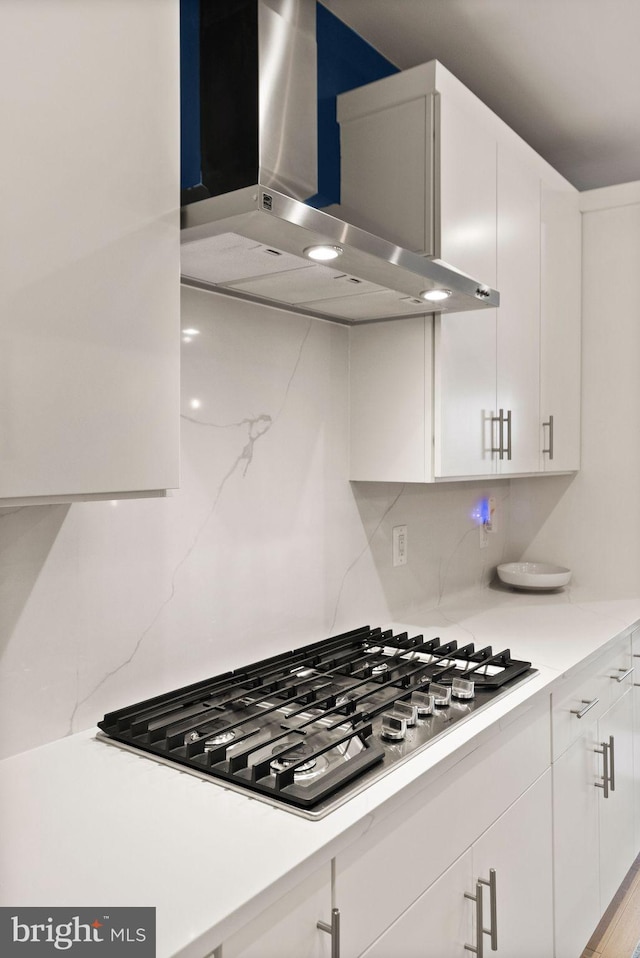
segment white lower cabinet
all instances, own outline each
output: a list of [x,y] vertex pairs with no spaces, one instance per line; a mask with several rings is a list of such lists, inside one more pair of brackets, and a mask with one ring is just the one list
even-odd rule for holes
[[[541,700],[511,722],[384,819],[373,824],[362,838],[339,853],[335,860],[335,902],[341,913],[341,958],[367,956],[403,958],[404,951],[395,949],[396,940],[410,955],[421,954],[440,958],[448,953],[442,943],[457,947],[451,954],[464,955],[464,943],[473,944],[474,903],[464,897],[474,893],[476,879],[489,877],[490,867],[505,871],[504,883],[511,885],[524,860],[537,852],[531,845],[523,852],[513,836],[520,828],[521,841],[541,844],[540,833],[533,834],[530,821],[532,815],[547,836],[547,879],[541,883],[550,890],[551,872],[551,796],[549,778],[549,700]],[[513,846],[516,854],[508,869],[503,849]],[[500,864],[485,863],[493,845]],[[532,785],[538,797],[524,798]],[[482,843],[481,837],[492,836],[488,847]],[[546,929],[552,929],[552,919],[549,913]],[[486,913],[491,912],[486,891]],[[475,871],[481,864],[486,874]]]
[[555,763],[553,769],[554,803],[554,874],[556,901],[556,958],[576,958],[582,951],[595,927],[599,910],[599,864],[597,808],[598,794],[594,785],[597,780],[596,729],[595,724],[589,724],[579,739]]
[[634,859],[634,826],[633,807],[634,791],[633,768],[633,704],[632,691],[628,690],[604,715],[598,726],[598,748],[608,747],[609,789],[598,789],[600,842],[600,905],[601,913],[605,911],[619,887]]
[[[591,663],[554,683],[550,700],[543,695],[515,717],[504,717],[501,729],[449,765],[427,788],[415,789],[384,816],[375,814],[364,833],[216,950],[215,958],[366,958],[462,958],[471,953],[517,958],[578,958],[632,863],[640,843],[640,735],[633,732],[640,727],[640,684],[633,682],[632,640],[628,632]],[[634,655],[640,656],[640,628],[633,635]],[[339,920],[332,930],[332,907]]]
[[[363,954],[363,958],[462,958],[472,948],[479,954],[491,952],[509,958],[553,958],[553,918],[551,820],[551,776],[549,770],[532,786]],[[385,881],[394,880],[391,873]]]
[[640,660],[640,629],[636,629],[632,635],[632,645],[633,661],[636,666],[635,679],[633,685],[634,727],[634,734],[633,738],[634,744],[634,850],[637,855],[640,851]]
[[[472,847],[474,880],[488,880],[491,869],[495,870],[496,926],[495,932],[496,953],[504,958],[553,958],[552,826],[551,773],[549,769]],[[488,889],[484,888],[484,926],[488,929],[491,916]],[[490,937],[484,936],[484,951],[489,952]]]
[[[471,910],[464,898],[463,889],[473,887],[471,852],[466,852],[368,949],[363,954],[363,958],[424,958],[458,958],[465,953],[464,945],[471,942],[473,932]],[[392,881],[394,876],[388,875],[385,880]]]
[[[629,639],[606,657],[598,661],[573,688],[570,695],[553,706],[554,733],[562,728],[568,714],[578,730],[567,748],[555,757],[553,765],[553,810],[556,958],[574,958],[581,953],[634,859],[633,701],[631,688]],[[566,743],[566,732],[555,737]]]
[[331,922],[331,864],[327,863],[302,882],[293,890],[246,925],[214,952],[213,958],[331,958],[331,936],[317,927],[318,921]]

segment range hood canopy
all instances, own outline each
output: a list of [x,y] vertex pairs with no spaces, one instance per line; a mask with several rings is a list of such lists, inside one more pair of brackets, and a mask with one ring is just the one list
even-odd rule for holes
[[[203,184],[186,192],[186,204],[182,207],[181,262],[182,283],[346,324],[404,317],[427,312],[455,312],[499,305],[499,293],[447,264],[423,257],[343,221],[337,216],[304,202],[317,192],[316,0],[224,0],[213,3],[202,0],[200,7],[200,102]],[[311,247],[332,247],[337,255],[328,265],[308,258]],[[434,289],[443,291],[440,301],[424,300]]]

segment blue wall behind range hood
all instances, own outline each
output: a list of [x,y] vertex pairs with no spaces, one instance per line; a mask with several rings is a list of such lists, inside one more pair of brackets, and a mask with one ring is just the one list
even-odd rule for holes
[[[398,68],[382,56],[369,44],[319,3],[316,3],[316,14],[318,83],[318,193],[306,201],[312,206],[321,208],[340,201],[340,146],[339,127],[336,116],[336,96],[341,93],[397,72]],[[200,6],[217,0],[180,0],[181,88],[181,190],[196,189],[202,184],[202,165],[200,103]]]
[[336,112],[337,95],[398,72],[398,68],[380,54],[357,34],[318,2],[316,9],[318,84],[318,194],[306,201],[311,205],[320,208],[340,201],[340,138]]

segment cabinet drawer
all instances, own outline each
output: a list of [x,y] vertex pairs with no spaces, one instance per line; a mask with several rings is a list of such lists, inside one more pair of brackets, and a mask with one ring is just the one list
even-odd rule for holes
[[552,753],[554,761],[582,734],[587,716],[589,721],[597,720],[613,704],[617,701],[632,684],[633,676],[629,671],[632,666],[629,638],[625,638],[614,647],[578,674],[565,679],[552,694]]
[[[357,956],[389,927],[446,869],[490,825],[548,768],[550,755],[549,700],[543,699],[491,739],[484,743],[422,792],[371,829],[362,839],[337,856],[335,864],[336,902],[342,914],[341,938],[343,958]],[[383,876],[380,881],[371,882],[371,875]]]

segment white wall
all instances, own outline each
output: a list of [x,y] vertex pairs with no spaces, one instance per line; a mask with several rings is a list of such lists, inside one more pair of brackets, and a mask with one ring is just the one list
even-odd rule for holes
[[553,560],[569,566],[574,571],[573,585],[615,596],[637,594],[640,588],[640,182],[582,193],[583,223],[582,469],[574,479],[519,480],[512,483],[512,528],[514,553],[522,552],[524,558]]
[[[182,345],[182,485],[170,499],[80,503],[69,506],[35,506],[0,513],[0,754],[11,754],[95,724],[106,711],[363,623],[385,626],[413,608],[438,604],[453,593],[487,584],[504,551],[508,525],[509,482],[409,486],[347,482],[348,333],[344,327],[189,289],[183,289],[183,327],[200,330]],[[483,551],[472,511],[482,494],[498,497],[500,528]],[[409,525],[409,564],[391,568],[391,528],[400,522]]]

